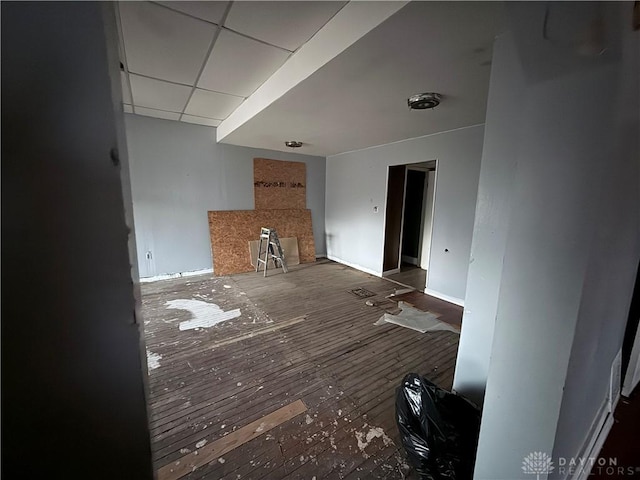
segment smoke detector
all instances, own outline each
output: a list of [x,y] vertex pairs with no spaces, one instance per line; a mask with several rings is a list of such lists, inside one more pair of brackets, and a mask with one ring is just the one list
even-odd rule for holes
[[429,109],[434,108],[440,104],[442,97],[439,93],[434,93],[422,93],[413,95],[408,98],[407,102],[410,109]]
[[293,148],[298,148],[302,146],[303,145],[302,142],[298,141],[285,141],[285,145],[288,147]]

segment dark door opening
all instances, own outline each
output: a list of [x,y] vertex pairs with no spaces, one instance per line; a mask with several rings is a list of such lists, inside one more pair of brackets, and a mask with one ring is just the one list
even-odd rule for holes
[[423,222],[423,204],[425,188],[426,172],[418,170],[408,169],[406,175],[406,181],[403,224],[401,262],[416,266],[420,265],[420,251]]
[[395,270],[400,267],[400,251],[402,231],[402,216],[404,196],[405,174],[406,167],[403,165],[389,167],[386,210],[385,211],[385,237],[383,267],[383,272]]

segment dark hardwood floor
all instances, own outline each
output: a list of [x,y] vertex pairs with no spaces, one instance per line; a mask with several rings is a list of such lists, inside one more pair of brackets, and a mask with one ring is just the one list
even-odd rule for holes
[[400,272],[386,277],[387,279],[392,280],[416,289],[423,293],[426,285],[426,271],[416,266],[402,263]]
[[[418,372],[447,389],[451,388],[459,335],[446,331],[423,334],[393,325],[373,326],[386,310],[394,310],[397,306],[386,298],[398,285],[329,261],[292,267],[287,275],[276,269],[263,279],[262,274],[249,273],[225,277],[200,276],[143,284],[143,309],[149,364],[149,404],[155,467],[171,477],[172,465],[178,466],[199,451],[211,460],[182,477],[187,479],[412,478],[395,424],[395,390],[405,373]],[[253,438],[242,442],[237,431],[300,399],[307,409],[263,433],[256,427]],[[349,292],[361,287],[376,295],[365,300]],[[206,327],[206,323],[238,313],[237,317]],[[199,328],[186,329],[195,317],[205,322]],[[229,439],[221,457],[215,453],[224,439]],[[374,299],[376,306],[366,306],[365,301]]]

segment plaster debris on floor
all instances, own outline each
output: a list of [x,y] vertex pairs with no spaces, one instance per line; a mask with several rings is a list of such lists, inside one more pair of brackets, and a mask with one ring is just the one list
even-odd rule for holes
[[421,333],[436,331],[450,331],[456,333],[460,333],[458,329],[448,323],[438,320],[437,316],[430,312],[424,312],[417,309],[404,302],[400,301],[397,306],[402,310],[397,315],[393,315],[386,313],[377,321],[373,324],[378,326],[390,323],[415,330]]
[[214,326],[219,323],[242,316],[240,309],[235,309],[227,311],[223,311],[217,304],[191,299],[178,299],[165,302],[165,306],[170,309],[176,309],[189,311],[194,318],[180,323],[179,328],[181,331],[200,328],[206,328]]
[[162,356],[156,353],[150,352],[152,351],[146,350],[147,356],[147,366],[149,371],[153,370],[161,366],[159,362],[162,358]]
[[[393,445],[393,442],[390,437],[388,437],[382,428],[378,427],[371,426],[368,431],[355,431],[355,435],[358,445],[358,447],[365,457],[366,459],[368,455],[365,450],[373,440],[377,438],[381,438],[385,446]],[[364,428],[368,427],[368,425],[364,423]]]

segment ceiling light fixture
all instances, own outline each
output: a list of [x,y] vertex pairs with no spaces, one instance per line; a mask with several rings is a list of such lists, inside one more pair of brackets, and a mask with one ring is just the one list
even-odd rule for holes
[[439,105],[442,98],[442,94],[436,93],[431,92],[429,93],[422,93],[413,95],[409,97],[407,101],[409,109],[429,109],[434,108]]
[[293,148],[298,148],[302,146],[303,144],[302,142],[298,141],[285,141],[285,145],[288,147]]

